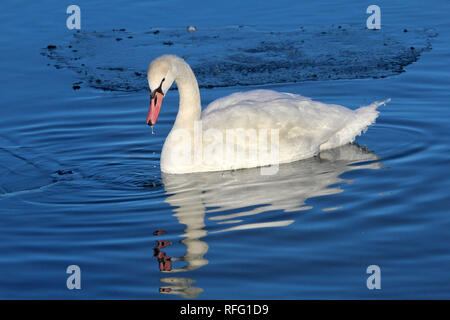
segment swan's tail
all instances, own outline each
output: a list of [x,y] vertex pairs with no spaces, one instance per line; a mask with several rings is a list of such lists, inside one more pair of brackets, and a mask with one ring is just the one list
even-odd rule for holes
[[333,148],[353,142],[356,137],[366,131],[369,126],[374,123],[379,113],[377,109],[379,106],[384,105],[392,100],[390,98],[381,102],[375,102],[367,106],[361,107],[355,110],[355,115],[354,119],[349,122],[344,128],[339,131],[325,143],[321,145],[320,150],[325,150]]
[[[350,123],[350,127],[354,127],[355,131],[355,135],[353,136],[352,141],[357,136],[366,131],[369,126],[374,123],[379,113],[377,109],[379,106],[384,105],[392,100],[390,98],[381,102],[375,102],[367,106],[361,107],[355,110],[356,116],[355,120]],[[343,129],[351,129],[347,127]]]

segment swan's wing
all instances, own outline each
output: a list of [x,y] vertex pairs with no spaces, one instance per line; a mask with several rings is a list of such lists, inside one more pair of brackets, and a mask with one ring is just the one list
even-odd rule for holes
[[279,129],[280,140],[295,142],[300,140],[317,146],[325,142],[334,134],[342,128],[354,117],[354,112],[342,106],[329,104],[313,101],[309,98],[294,94],[277,92],[270,90],[254,90],[246,92],[240,92],[215,100],[202,112],[203,129],[217,129],[221,130],[242,128],[247,129]]

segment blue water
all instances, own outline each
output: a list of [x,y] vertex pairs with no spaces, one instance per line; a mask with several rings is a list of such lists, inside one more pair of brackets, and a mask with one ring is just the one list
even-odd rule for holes
[[[0,115],[0,299],[88,299],[111,298],[166,299],[188,298],[221,299],[450,298],[449,132],[450,46],[449,1],[380,1],[382,30],[364,30],[369,1],[322,2],[278,1],[144,1],[132,4],[127,1],[78,1],[83,16],[79,43],[65,24],[67,7],[72,2],[55,0],[46,2],[12,1],[3,4],[0,16],[1,111]],[[317,157],[281,166],[277,176],[261,176],[256,169],[175,176],[160,174],[159,162],[161,147],[177,115],[178,91],[169,91],[154,135],[144,121],[149,103],[145,77],[131,77],[162,52],[190,55],[186,59],[198,65],[203,105],[236,91],[263,88],[301,94],[323,102],[340,104],[353,108],[391,97],[374,125],[353,144],[321,154]],[[292,57],[281,49],[289,46],[309,57],[304,69],[282,69],[274,60],[285,63]],[[74,264],[82,268],[81,290],[66,289],[66,267]],[[381,267],[381,290],[366,289],[366,267],[373,264]],[[228,42],[196,37],[188,47],[185,28],[194,24],[203,37],[215,31]],[[382,70],[344,69],[344,65],[362,58],[364,65],[373,63],[371,57],[385,63]],[[248,49],[273,30],[286,42],[277,43],[276,36],[270,40],[277,49]],[[225,76],[210,77],[202,67],[217,60],[234,71],[224,70]],[[363,33],[388,40],[384,48],[375,41],[373,55]],[[304,48],[288,35],[299,28],[305,27]],[[88,37],[94,32],[115,37],[101,45]],[[330,70],[330,65],[318,63],[336,55],[341,74]],[[261,69],[269,50],[273,60],[271,74]],[[230,60],[228,54],[238,55],[242,49],[254,60]],[[349,31],[348,38],[335,33],[339,24]],[[67,45],[81,52],[78,65]],[[117,32],[134,36],[114,43]],[[94,72],[99,65],[111,67],[111,73]],[[253,36],[234,37],[239,27]],[[244,78],[243,65],[257,66]],[[406,52],[413,42],[418,56]],[[330,38],[325,41],[318,39],[323,29]],[[57,46],[51,58],[48,44]],[[117,66],[131,72],[117,73]],[[144,36],[149,30],[161,33]],[[174,45],[161,44],[169,39]]]

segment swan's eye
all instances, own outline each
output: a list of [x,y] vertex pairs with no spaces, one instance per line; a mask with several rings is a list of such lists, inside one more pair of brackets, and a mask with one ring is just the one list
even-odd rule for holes
[[165,80],[165,78],[163,78],[160,84],[160,85],[156,91],[161,93],[162,94],[163,94],[162,87],[163,83]]

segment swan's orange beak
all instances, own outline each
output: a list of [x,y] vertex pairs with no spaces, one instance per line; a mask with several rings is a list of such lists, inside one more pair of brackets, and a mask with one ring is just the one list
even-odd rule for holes
[[164,96],[161,92],[156,92],[154,97],[152,98],[151,99],[150,105],[146,121],[149,126],[153,126],[156,122],[158,118]]

